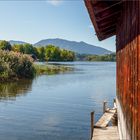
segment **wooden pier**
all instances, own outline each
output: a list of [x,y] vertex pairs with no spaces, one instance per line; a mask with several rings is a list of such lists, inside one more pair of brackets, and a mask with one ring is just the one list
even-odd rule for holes
[[[91,112],[91,140],[120,140],[119,137],[117,123],[117,110],[115,102],[115,99],[114,102],[114,107],[110,109],[111,108],[107,108],[107,102],[103,102],[103,114],[99,120],[94,124],[94,112]],[[109,123],[112,123],[110,126]]]

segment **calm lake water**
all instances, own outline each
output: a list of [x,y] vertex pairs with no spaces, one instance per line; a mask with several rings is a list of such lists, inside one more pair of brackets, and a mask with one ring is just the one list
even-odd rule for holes
[[90,112],[94,110],[96,114],[95,115],[96,120],[101,116],[102,112],[102,104],[103,100],[107,100],[111,106],[116,93],[115,92],[116,87],[115,81],[116,67],[116,63],[112,62],[73,62],[69,63],[61,63],[75,68],[75,71],[63,74],[51,75],[47,76],[47,75],[40,76],[31,81],[31,80],[22,81],[14,83],[4,84],[0,84],[0,140],[89,140],[90,134]]

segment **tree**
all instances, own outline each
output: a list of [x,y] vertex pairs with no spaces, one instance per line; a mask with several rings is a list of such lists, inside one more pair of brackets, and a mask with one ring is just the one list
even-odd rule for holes
[[24,52],[24,48],[23,44],[14,44],[12,47],[12,51],[17,52],[25,53]]
[[4,50],[8,50],[11,51],[12,47],[10,43],[8,41],[2,40],[4,41],[0,41],[0,49]]
[[34,47],[30,44],[25,44],[23,45],[24,47],[24,53],[27,54],[34,54]]
[[56,47],[52,45],[48,45],[47,47],[46,45],[45,52],[45,56],[46,60],[51,61],[60,61],[61,57],[60,59],[61,49],[60,51],[59,47]]
[[44,46],[40,47],[34,47],[33,45],[29,44],[17,44],[12,46],[12,50],[16,52],[20,52],[24,54],[29,54],[35,57],[36,58],[37,58],[41,61],[73,61],[75,58],[75,54],[74,52],[63,49],[60,49],[60,48],[53,45],[50,45],[43,47]]
[[40,60],[43,61],[45,60],[45,48],[44,47],[41,47],[37,48],[37,49],[39,57]]

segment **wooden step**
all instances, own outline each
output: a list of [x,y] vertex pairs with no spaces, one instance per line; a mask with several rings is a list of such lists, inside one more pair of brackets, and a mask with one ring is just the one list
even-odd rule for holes
[[109,123],[115,114],[116,113],[116,109],[110,109],[106,111],[103,115],[94,126],[94,128],[102,128],[107,127]]

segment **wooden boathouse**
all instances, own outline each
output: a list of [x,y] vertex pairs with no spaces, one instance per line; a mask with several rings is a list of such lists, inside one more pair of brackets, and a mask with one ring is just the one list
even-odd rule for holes
[[118,123],[118,127],[120,139],[127,140],[140,140],[140,0],[85,0],[85,4],[88,10],[90,17],[95,29],[97,37],[100,41],[108,38],[114,35],[116,36],[116,42],[117,74],[117,87],[116,91],[117,95],[117,107]]

